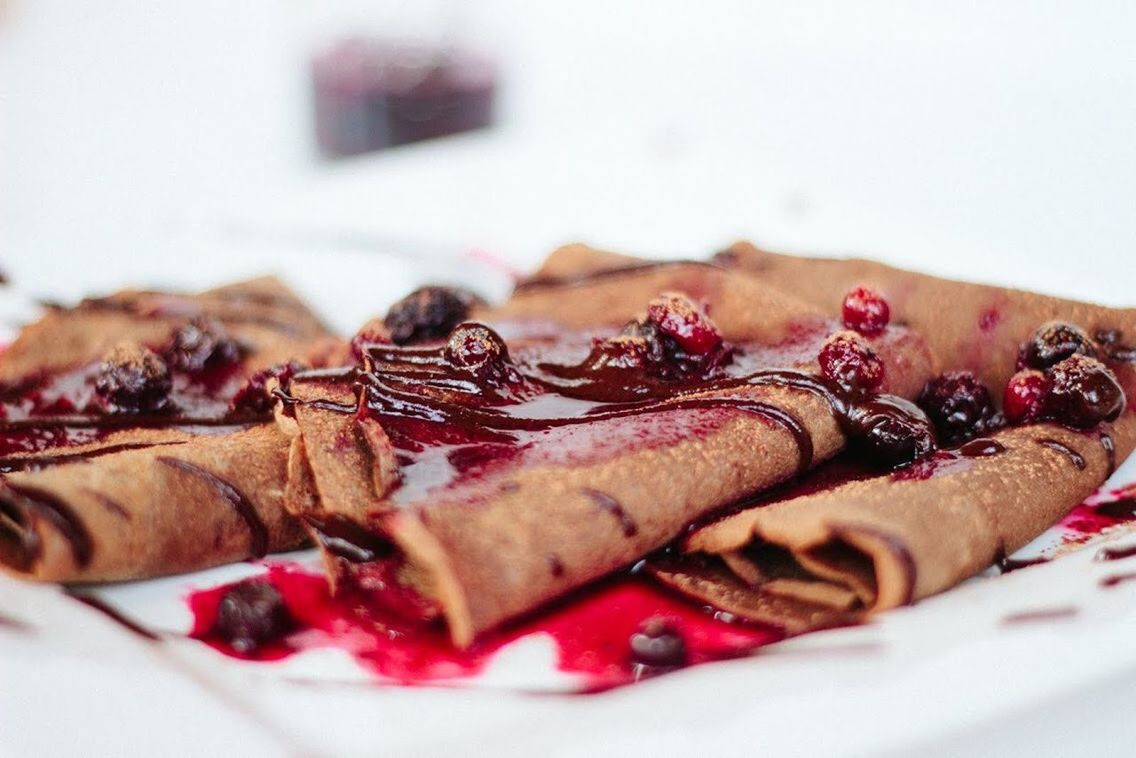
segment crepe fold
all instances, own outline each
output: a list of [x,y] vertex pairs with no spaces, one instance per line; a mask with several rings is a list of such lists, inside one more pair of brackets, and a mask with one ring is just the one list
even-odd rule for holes
[[[651,570],[660,580],[693,597],[743,618],[779,625],[793,633],[844,623],[948,589],[1032,540],[1093,492],[1132,450],[1136,433],[1136,369],[1130,357],[1113,351],[1110,364],[1125,390],[1129,407],[1116,423],[1081,433],[1047,423],[1007,429],[955,451],[946,451],[901,473],[831,484],[802,480],[796,497],[793,489],[694,531],[683,543],[684,554],[652,562]],[[862,260],[822,260],[769,253],[742,241],[715,256],[712,264],[744,272],[770,286],[794,293],[830,313],[838,313],[845,294],[855,286],[869,286],[886,295],[894,319],[921,332],[945,369],[970,369],[997,391],[1014,372],[1019,348],[1043,323],[1059,319],[1096,333],[1111,331],[1132,337],[1136,331],[1136,310],[1109,308],[1011,289],[945,280]],[[569,245],[554,252],[532,279],[532,288],[565,292],[585,284],[658,264],[581,245]]]
[[0,486],[0,564],[23,576],[43,581],[86,582],[125,580],[186,572],[298,547],[304,540],[303,529],[283,508],[288,442],[272,424],[263,424],[240,431],[110,454],[98,458],[5,475]]
[[952,369],[972,370],[992,388],[1001,388],[1014,372],[1018,348],[1045,322],[1058,320],[1079,326],[1090,334],[1119,329],[1128,340],[1136,340],[1136,309],[1108,307],[1009,288],[942,279],[863,259],[827,259],[793,256],[766,251],[746,242],[737,242],[714,257],[716,263],[750,273],[772,287],[792,292],[828,313],[839,313],[843,296],[855,286],[871,286],[886,297],[894,317],[924,335],[933,351]]
[[[429,403],[430,391],[408,389],[397,397],[401,406],[418,408],[410,422],[399,412],[376,412],[368,388],[395,380],[397,371],[378,365],[373,372],[314,372],[296,376],[286,390],[290,399],[278,419],[293,440],[289,458],[289,508],[304,519],[325,552],[332,579],[375,591],[375,601],[446,621],[454,643],[465,647],[479,634],[634,561],[675,539],[688,523],[754,492],[769,488],[838,453],[847,441],[828,400],[812,391],[777,383],[698,388],[662,398],[641,414],[603,406],[569,423],[539,423],[565,399],[551,392],[515,405],[476,410],[479,431],[496,431],[505,420],[524,430],[511,443],[454,441],[458,429],[436,420],[470,411]],[[555,324],[581,329],[616,325],[640,314],[658,292],[678,289],[706,303],[723,336],[755,350],[799,331],[821,329],[803,364],[783,367],[815,371],[816,346],[834,326],[808,305],[743,276],[706,266],[682,265],[609,277],[582,285],[571,293],[520,292],[498,309],[477,314],[490,324]],[[887,391],[912,397],[931,374],[930,356],[920,339],[900,328],[872,344],[886,365]],[[546,338],[527,345],[523,339],[510,344],[521,374],[560,347]],[[411,445],[405,441],[425,425],[433,424],[435,444]],[[409,356],[423,366],[429,358],[425,348]]]
[[[904,475],[888,475],[853,481],[814,493],[764,503],[694,531],[684,542],[685,557],[651,566],[655,576],[684,593],[744,618],[777,625],[793,633],[845,623],[944,591],[1027,544],[1095,490],[1111,470],[1110,456],[1096,433],[1080,433],[1049,423],[1002,430],[970,448],[976,456],[941,454]],[[1132,452],[1136,420],[1130,413],[1118,422],[1113,433],[1119,456]]]
[[165,344],[177,329],[191,322],[220,324],[225,334],[237,340],[246,349],[245,368],[250,372],[280,362],[302,358],[313,352],[331,348],[330,332],[300,298],[275,277],[261,277],[192,294],[134,290],[126,290],[105,297],[85,299],[71,309],[53,305],[41,319],[23,328],[17,338],[0,354],[0,385],[15,385],[27,379],[66,370],[101,358],[121,342],[154,347]]
[[[41,320],[26,327],[0,358],[8,415],[0,424],[0,568],[30,579],[59,582],[95,582],[144,578],[195,570],[300,546],[307,539],[303,529],[283,507],[289,441],[271,421],[270,404],[262,386],[245,385],[257,370],[294,358],[313,360],[336,343],[309,309],[277,280],[266,277],[192,295],[129,291],[81,303],[73,309],[52,308]],[[113,369],[106,355],[159,362],[152,350],[164,350],[167,360],[176,348],[197,368],[170,367],[165,386],[173,403],[153,411],[98,405],[95,383]],[[235,409],[236,394],[254,390],[264,396]],[[145,380],[124,370],[122,381]]]

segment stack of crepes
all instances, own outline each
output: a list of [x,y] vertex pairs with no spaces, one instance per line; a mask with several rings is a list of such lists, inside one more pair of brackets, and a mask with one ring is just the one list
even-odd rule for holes
[[[395,613],[427,622],[445,621],[457,645],[639,559],[662,582],[743,618],[779,625],[791,633],[847,622],[942,591],[981,570],[1044,531],[1099,486],[1136,443],[1136,419],[1123,402],[1136,388],[1124,334],[1136,336],[1136,311],[1101,308],[1007,289],[957,283],[855,261],[822,261],[771,255],[741,243],[708,262],[650,262],[574,245],[559,250],[500,307],[490,308],[450,295],[451,310],[422,290],[361,331],[353,343],[358,361],[352,368],[299,374],[284,384],[279,422],[290,438],[287,507],[304,521],[324,555],[333,587],[349,585]],[[912,403],[946,369],[968,369],[998,395],[1018,367],[1019,347],[1055,318],[1097,336],[1056,356],[1072,363],[1032,373],[1042,382],[1060,383],[1053,372],[1084,370],[1116,391],[1101,417],[1067,426],[1055,414],[1033,414],[1012,425],[985,415],[977,440],[937,451],[930,419]],[[891,303],[892,325],[863,335],[848,332],[838,313],[846,291],[870,285]],[[867,379],[841,360],[846,346],[874,361]],[[825,464],[847,450],[862,460],[853,476]],[[407,309],[425,328],[406,329]]]
[[[457,646],[606,575],[637,564],[664,583],[723,610],[794,633],[855,620],[947,589],[1031,540],[1093,491],[1136,444],[1134,367],[1136,314],[1000,288],[950,282],[860,261],[825,261],[776,255],[739,243],[708,261],[651,262],[576,245],[560,249],[496,308],[454,289],[424,287],[360,330],[349,346],[332,338],[300,301],[275,280],[255,280],[193,296],[130,291],[47,313],[0,356],[3,450],[0,454],[0,565],[25,577],[64,582],[108,581],[187,571],[298,546],[309,535],[322,552],[333,588],[353,592],[405,620],[446,625]],[[872,302],[873,322],[848,318],[846,292],[864,286],[890,307],[890,322]],[[979,385],[1018,404],[999,413]]]
[[307,306],[277,280],[265,277],[191,295],[144,291],[125,291],[67,308],[50,305],[44,318],[26,327],[0,356],[0,472],[0,566],[19,575],[44,581],[87,582],[143,578],[199,569],[302,545],[306,535],[283,508],[288,440],[275,427],[265,383],[276,375],[325,361],[337,344]]

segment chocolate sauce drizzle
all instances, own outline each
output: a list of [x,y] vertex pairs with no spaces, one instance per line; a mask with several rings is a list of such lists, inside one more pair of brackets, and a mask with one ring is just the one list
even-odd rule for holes
[[993,562],[998,569],[1000,574],[1006,574],[1018,570],[1050,562],[1051,558],[1040,556],[1034,558],[1022,559],[1015,559],[1007,557],[1005,546],[1000,544],[996,551]]
[[999,454],[1005,452],[1005,446],[995,440],[987,438],[978,438],[964,444],[957,449],[958,454],[964,457],[972,458],[979,457],[987,457]]
[[347,519],[335,516],[320,518],[308,515],[303,518],[309,530],[322,548],[332,555],[357,563],[369,562],[389,557],[395,553],[394,546],[383,538]]
[[601,509],[613,515],[619,523],[625,536],[632,537],[638,533],[638,527],[636,523],[616,499],[604,492],[584,487],[581,492],[588,497]]
[[1049,438],[1045,438],[1036,440],[1037,444],[1055,451],[1065,456],[1077,469],[1082,470],[1086,468],[1087,464],[1083,456],[1064,444],[1056,440]]
[[115,444],[77,452],[56,454],[0,457],[0,473],[8,473],[20,471],[30,471],[39,470],[50,466],[87,461],[101,456],[125,451],[149,448],[182,445],[184,441],[176,441],[127,443]]
[[93,543],[86,525],[70,507],[59,498],[41,489],[5,482],[3,486],[14,496],[9,498],[9,507],[5,509],[11,519],[20,529],[18,537],[21,541],[22,554],[29,560],[16,568],[29,568],[31,562],[42,555],[42,543],[32,522],[32,517],[38,517],[51,524],[69,544],[76,565],[80,568],[88,567],[93,554]]
[[[877,424],[881,418],[897,418],[909,423],[919,423],[900,399],[882,395],[852,397],[835,383],[804,371],[789,369],[759,369],[740,376],[721,373],[686,381],[661,381],[634,370],[592,366],[536,364],[521,369],[505,359],[490,377],[453,367],[447,358],[445,347],[403,347],[386,344],[365,345],[365,368],[299,373],[293,380],[353,384],[357,401],[351,404],[322,400],[304,401],[308,406],[338,413],[378,416],[397,448],[407,445],[417,451],[430,441],[400,440],[399,423],[410,423],[419,433],[423,422],[436,428],[442,444],[476,444],[504,451],[520,443],[518,435],[613,419],[693,409],[731,409],[760,416],[792,434],[798,454],[798,474],[809,470],[814,460],[814,444],[808,429],[798,417],[778,406],[737,395],[737,390],[747,387],[774,386],[809,392],[825,401],[848,434],[855,435],[861,425]],[[285,392],[276,392],[287,412],[299,401]],[[532,408],[524,403],[543,396],[551,399]]]
[[232,508],[235,513],[241,518],[248,528],[250,543],[250,558],[260,558],[268,553],[268,528],[259,515],[254,505],[235,486],[207,470],[185,460],[159,455],[155,460],[176,470],[182,471],[198,478],[214,489]]
[[1116,471],[1117,465],[1116,447],[1114,439],[1109,429],[1102,425],[1099,429],[1099,441],[1106,454],[1108,467],[1107,470],[1106,478],[1110,476]]
[[1110,501],[1098,504],[1095,508],[1096,513],[1118,521],[1129,521],[1136,517],[1136,498],[1132,497],[1122,497]]

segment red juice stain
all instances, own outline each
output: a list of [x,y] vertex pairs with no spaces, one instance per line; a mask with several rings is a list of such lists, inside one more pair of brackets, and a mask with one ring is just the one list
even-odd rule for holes
[[978,323],[979,327],[982,332],[988,332],[994,329],[1001,321],[1001,315],[999,311],[996,307],[990,307],[980,313]]
[[1108,492],[1104,499],[1090,501],[1077,506],[1061,521],[1061,526],[1076,533],[1066,541],[1082,541],[1107,529],[1117,525],[1136,521],[1136,485],[1129,486]]
[[650,619],[662,619],[682,637],[688,665],[739,657],[785,637],[779,630],[764,626],[727,623],[638,576],[619,576],[568,597],[530,618],[482,638],[465,651],[451,645],[447,631],[441,624],[419,625],[400,620],[357,595],[331,596],[325,577],[291,564],[271,565],[264,578],[276,588],[297,624],[292,633],[243,655],[214,633],[219,603],[232,584],[194,592],[187,598],[194,620],[190,636],[204,641],[224,654],[246,660],[275,661],[309,649],[336,648],[348,651],[363,668],[403,684],[424,684],[441,680],[470,677],[482,672],[501,648],[531,634],[546,634],[556,643],[560,671],[582,675],[584,691],[598,691],[636,681],[644,671],[631,660],[630,637]]

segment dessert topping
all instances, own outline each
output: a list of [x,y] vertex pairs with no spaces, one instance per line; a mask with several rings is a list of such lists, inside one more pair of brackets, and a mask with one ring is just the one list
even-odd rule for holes
[[884,363],[870,347],[865,339],[855,332],[849,331],[841,331],[832,335],[821,348],[818,358],[822,375],[838,384],[849,393],[871,392],[879,388],[884,378]]
[[844,417],[851,446],[874,462],[893,468],[916,461],[934,452],[936,445],[935,432],[930,420],[917,405],[897,396],[881,395],[869,401],[849,408]]
[[472,306],[484,302],[476,294],[466,289],[443,286],[425,286],[414,291],[391,306],[383,322],[392,342],[399,345],[443,338],[456,326],[468,317]]
[[251,375],[243,387],[237,391],[230,404],[230,409],[234,411],[242,411],[258,415],[265,415],[271,411],[273,399],[269,392],[268,386],[269,380],[276,379],[281,385],[286,384],[296,372],[303,370],[303,366],[296,361],[290,361],[283,363],[279,363],[259,371]]
[[1008,421],[1015,424],[1028,423],[1038,420],[1042,416],[1044,400],[1049,390],[1049,380],[1040,370],[1021,370],[1009,380],[1003,395],[1003,413]]
[[[1011,378],[1004,392],[1004,414],[1011,423],[1027,423],[1040,420],[1052,420],[1072,427],[1086,429],[1105,421],[1114,421],[1125,409],[1125,394],[1114,374],[1099,358],[1102,352],[1094,341],[1078,327],[1058,322],[1050,322],[1040,327],[1031,340],[1023,345],[1019,352],[1018,366],[1026,367]],[[1098,332],[1107,354],[1120,337],[1115,331],[1103,330]]]
[[259,579],[248,579],[233,585],[222,598],[218,607],[213,632],[231,645],[236,652],[245,654],[254,652],[264,644],[279,639],[294,628],[295,622],[277,589],[269,582]]
[[888,325],[890,318],[890,309],[886,300],[877,292],[870,288],[861,286],[853,289],[847,293],[843,301],[842,308],[843,323],[847,327],[865,335],[871,336],[881,333]]
[[1047,415],[1077,428],[1089,428],[1103,421],[1114,421],[1125,408],[1125,396],[1123,390],[1111,371],[1098,360],[1079,354],[1073,354],[1052,367],[1050,390],[1045,402]]
[[683,295],[675,293],[664,293],[649,303],[647,313],[647,321],[656,326],[661,333],[673,339],[680,349],[691,355],[705,355],[718,348],[722,343],[722,338],[717,328],[705,310]]
[[686,645],[680,634],[664,618],[656,616],[648,619],[641,624],[637,631],[630,636],[629,643],[633,663],[641,667],[644,673],[655,673],[684,666],[687,661]]
[[223,326],[218,322],[199,318],[191,321],[177,330],[164,354],[165,360],[172,369],[189,373],[196,373],[208,368],[233,364],[242,359],[248,350],[238,342],[226,334]]
[[1053,321],[1042,325],[1030,340],[1020,348],[1017,365],[1018,369],[1030,368],[1044,370],[1073,355],[1081,355],[1099,359],[1099,351],[1090,336],[1078,327],[1067,323]]
[[145,347],[129,343],[123,343],[112,350],[104,359],[99,369],[95,384],[96,393],[103,401],[108,411],[114,413],[152,413],[171,409],[169,395],[172,385],[169,368],[160,357]]
[[935,425],[940,439],[945,445],[957,445],[998,427],[995,409],[988,389],[971,371],[951,371],[944,373],[928,382],[917,401]]

